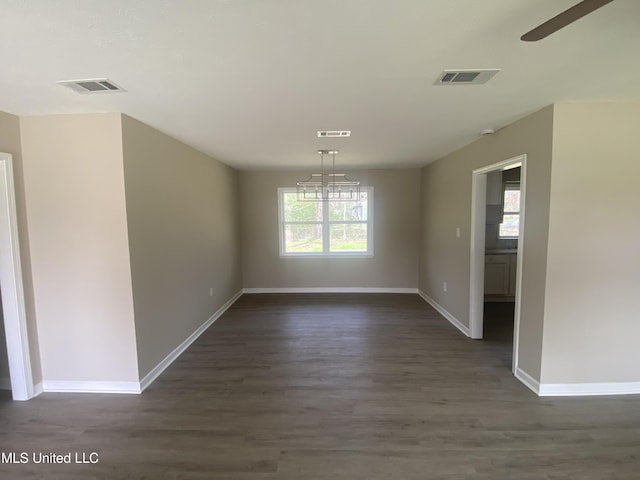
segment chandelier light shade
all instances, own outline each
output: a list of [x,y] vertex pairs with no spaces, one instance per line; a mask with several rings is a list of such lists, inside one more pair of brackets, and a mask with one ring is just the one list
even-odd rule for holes
[[[321,156],[320,173],[312,173],[308,179],[297,182],[297,196],[299,201],[352,201],[360,199],[360,182],[351,180],[343,173],[336,173],[335,166],[335,160],[338,150],[319,150],[318,153]],[[331,157],[332,161],[331,168],[325,163],[325,157]]]

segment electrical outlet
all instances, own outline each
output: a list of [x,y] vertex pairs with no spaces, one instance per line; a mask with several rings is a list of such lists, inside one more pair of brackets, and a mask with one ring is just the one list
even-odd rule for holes
[[460,227],[457,227],[456,230],[456,238],[460,238],[461,236],[461,232]]
[[213,287],[211,287],[210,290],[210,297],[213,297]]
[[446,292],[447,292],[447,287],[448,289],[447,282],[443,282],[443,291]]

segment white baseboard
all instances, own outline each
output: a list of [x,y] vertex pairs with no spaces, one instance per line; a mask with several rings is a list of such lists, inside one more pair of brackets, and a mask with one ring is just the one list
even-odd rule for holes
[[42,388],[44,392],[84,393],[107,393],[130,394],[137,394],[141,393],[139,382],[118,382],[86,381],[58,381],[46,380],[42,382]]
[[640,382],[602,383],[561,384],[549,384],[541,383],[536,380],[527,373],[518,368],[515,373],[515,377],[519,380],[526,386],[539,396],[592,396],[615,395],[623,395],[640,394]]
[[44,391],[42,382],[39,382],[34,385],[34,397],[39,395],[43,393]]
[[623,395],[640,394],[640,382],[622,382],[620,383],[592,383],[570,384],[540,384],[539,396],[590,396],[613,395]]
[[470,331],[468,327],[463,324],[443,307],[421,290],[418,290],[418,294],[429,304],[452,324],[464,334],[468,337],[470,337]]
[[367,287],[304,287],[300,288],[294,287],[286,287],[282,288],[247,288],[243,289],[243,293],[248,294],[271,293],[386,293],[409,294],[415,294],[419,291],[415,288],[389,288]]
[[537,395],[540,395],[540,383],[536,380],[530,375],[526,372],[518,367],[515,372],[514,376]]
[[35,395],[45,392],[88,393],[107,393],[130,394],[140,394],[146,388],[218,318],[242,295],[242,291],[239,291],[194,332],[168,355],[139,382],[112,382],[90,381],[66,381],[46,380],[34,386],[34,391]]
[[[11,391],[12,389],[11,382],[10,378],[0,378],[0,390],[7,390]],[[25,400],[33,398],[43,393],[43,389],[42,382],[37,382],[33,387],[33,395]]]
[[139,384],[139,390],[143,391],[174,361],[208,328],[229,308],[232,306],[243,293],[243,290],[240,290],[229,300],[221,307],[205,322],[186,339],[171,352],[142,379]]

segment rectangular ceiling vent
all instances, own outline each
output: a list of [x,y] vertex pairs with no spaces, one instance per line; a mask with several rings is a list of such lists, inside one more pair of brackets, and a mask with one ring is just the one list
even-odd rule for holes
[[126,91],[111,80],[104,78],[98,79],[90,79],[76,80],[58,81],[57,83],[71,89],[77,93],[84,94],[109,93],[122,92]]
[[438,78],[434,85],[476,85],[485,83],[498,73],[501,69],[463,69],[459,70],[444,70]]
[[318,130],[317,135],[319,138],[332,137],[350,137],[351,133],[351,131],[319,131]]

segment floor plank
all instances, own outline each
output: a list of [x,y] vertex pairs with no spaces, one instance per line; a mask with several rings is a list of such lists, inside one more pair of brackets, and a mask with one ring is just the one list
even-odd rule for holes
[[640,465],[640,398],[636,396],[560,398],[538,398],[511,375],[512,309],[488,304],[485,310],[485,341],[468,340],[416,295],[326,294],[254,295],[243,296],[140,396],[47,393],[27,403],[11,402],[5,394],[0,400],[0,452],[99,453],[98,464],[0,464],[0,478],[94,479],[229,479],[233,480],[358,479],[637,479]]

